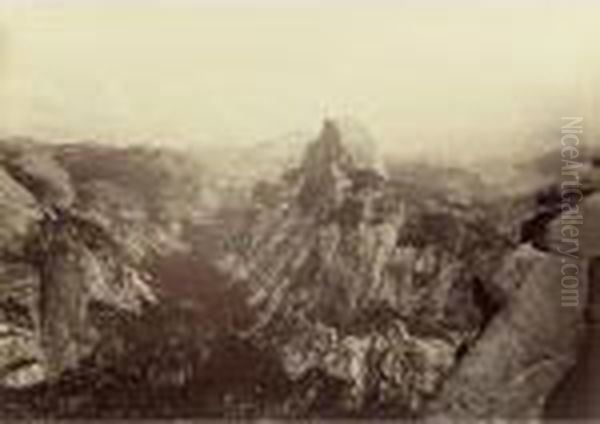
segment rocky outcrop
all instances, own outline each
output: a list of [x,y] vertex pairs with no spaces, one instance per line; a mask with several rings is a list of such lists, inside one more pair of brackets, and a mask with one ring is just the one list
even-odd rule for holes
[[71,182],[69,174],[56,162],[50,153],[42,150],[29,148],[12,154],[5,162],[4,166],[13,177],[25,187],[35,194],[38,204],[44,207],[53,207],[63,209],[69,208],[75,202],[75,192],[74,187]]
[[585,264],[580,264],[582,275],[582,302],[576,307],[564,307],[560,289],[562,263],[558,255],[530,253],[526,271],[521,273],[519,288],[511,291],[511,298],[506,307],[495,316],[466,356],[457,366],[434,403],[433,409],[440,419],[482,419],[492,417],[500,417],[508,419],[540,418],[547,397],[574,364],[577,357],[577,348],[585,330],[583,316],[587,286]]
[[248,331],[248,335],[259,343],[273,344],[280,352],[282,361],[291,378],[298,381],[316,369],[343,382],[348,388],[339,407],[349,413],[356,413],[375,404],[402,409],[410,415],[417,414],[455,364],[458,353],[476,337],[484,324],[487,312],[477,296],[486,297],[486,287],[470,272],[468,260],[460,254],[473,246],[457,246],[461,243],[477,243],[460,235],[469,232],[466,224],[445,213],[431,219],[432,223],[446,221],[457,233],[444,245],[443,234],[427,233],[424,217],[426,212],[403,201],[383,174],[372,166],[374,162],[353,156],[344,144],[344,137],[335,123],[327,121],[318,139],[309,146],[294,181],[287,188],[289,201],[262,215],[245,237],[249,242],[226,262],[235,278],[250,287],[249,304],[257,310],[258,320]]
[[35,236],[42,213],[34,196],[16,181],[4,170],[0,168],[0,255],[2,259],[0,263],[0,316],[0,343],[3,347],[0,351],[0,382],[4,381],[9,384],[19,383],[22,379],[36,381],[40,380],[41,370],[37,364],[40,358],[39,346],[35,331],[37,293],[40,287],[39,277],[35,269],[24,257],[24,252],[30,242]]
[[0,168],[0,216],[3,218],[0,226],[0,249],[4,254],[11,253],[16,253],[24,248],[23,243],[33,233],[35,225],[41,217],[41,211],[33,195],[29,192],[14,179],[4,170]]
[[[409,417],[428,415],[467,418],[503,417],[518,418],[539,415],[544,398],[574,362],[577,333],[570,330],[581,324],[582,310],[560,311],[560,258],[519,241],[490,217],[485,205],[455,203],[455,196],[425,191],[407,199],[408,189],[379,170],[373,158],[356,156],[361,149],[346,147],[344,134],[334,121],[326,121],[318,139],[308,146],[302,163],[280,187],[279,200],[271,209],[263,210],[221,264],[234,280],[249,289],[248,304],[256,313],[257,319],[246,327],[245,336],[257,344],[275,349],[291,381],[310,385],[296,401],[292,414],[319,414],[318,398],[326,395],[322,378],[341,382],[335,400],[337,414],[374,414]],[[560,337],[562,331],[570,331],[570,337]]]
[[57,378],[67,370],[76,367],[78,363],[91,353],[99,341],[101,329],[94,320],[94,305],[102,305],[118,313],[140,313],[145,305],[155,301],[155,297],[146,280],[141,267],[142,256],[129,254],[128,247],[112,230],[110,222],[104,227],[86,215],[84,210],[77,207],[76,186],[60,163],[42,146],[29,145],[22,150],[13,145],[0,166],[0,315],[0,387],[22,387]]

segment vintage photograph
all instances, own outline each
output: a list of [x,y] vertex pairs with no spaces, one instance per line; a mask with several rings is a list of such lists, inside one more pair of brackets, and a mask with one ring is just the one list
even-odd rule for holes
[[0,421],[250,421],[282,423],[298,419],[317,422],[504,423],[600,422],[600,197],[600,3],[579,1],[371,0],[181,0],[169,1],[0,0]]

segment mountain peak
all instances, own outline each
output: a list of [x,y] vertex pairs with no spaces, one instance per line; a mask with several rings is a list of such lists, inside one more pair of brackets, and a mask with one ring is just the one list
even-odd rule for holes
[[301,167],[303,181],[300,192],[300,203],[305,207],[312,207],[312,205],[337,204],[342,201],[347,188],[352,186],[354,176],[360,171],[373,173],[379,176],[385,176],[376,159],[375,148],[374,144],[364,131],[354,132],[352,127],[330,119],[325,119],[319,136],[307,147]]
[[338,125],[335,120],[329,119],[324,119],[322,127],[318,140],[317,138],[317,143],[326,148],[328,148],[334,151],[343,149],[343,145],[342,134]]
[[321,163],[330,163],[335,162],[344,167],[363,170],[371,170],[383,175],[385,174],[381,159],[378,154],[377,147],[368,131],[357,120],[348,118],[334,120],[327,117],[323,122],[319,136],[307,149],[304,160],[305,165],[316,162]]
[[324,168],[329,168],[333,163],[344,169],[355,166],[350,154],[344,146],[341,132],[334,121],[327,119],[324,123],[318,138],[307,147],[302,165],[305,171],[311,173],[324,171]]

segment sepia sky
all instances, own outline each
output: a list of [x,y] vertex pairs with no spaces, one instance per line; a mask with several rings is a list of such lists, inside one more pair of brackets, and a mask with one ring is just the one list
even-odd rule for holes
[[189,2],[175,5],[113,2],[80,5],[70,2],[30,2],[36,6],[11,6],[8,0],[0,10],[0,133],[4,135],[30,135],[54,141],[93,139],[116,143],[142,142],[206,145],[246,144],[278,137],[294,131],[316,131],[323,117],[351,116],[365,124],[385,150],[431,156],[517,154],[522,150],[558,143],[554,137],[562,115],[592,115],[598,101],[600,8],[580,3],[527,2],[528,6],[477,6],[473,3],[433,3],[419,8],[410,2],[350,3],[338,2],[289,5],[230,1],[220,5]]

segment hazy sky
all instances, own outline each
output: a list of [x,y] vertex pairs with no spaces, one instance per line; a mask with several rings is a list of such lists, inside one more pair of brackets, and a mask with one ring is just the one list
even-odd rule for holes
[[551,6],[549,2],[534,2],[528,7],[478,7],[466,3],[417,9],[407,4],[351,5],[339,1],[327,6],[227,5],[142,6],[138,4],[94,6],[61,5],[3,8],[0,14],[0,134],[27,134],[54,140],[100,139],[111,142],[248,143],[299,130],[315,131],[324,116],[353,116],[363,122],[386,149],[453,156],[458,151],[505,153],[529,145],[557,143],[551,139],[562,115],[591,114],[598,103],[600,8],[582,5]]

